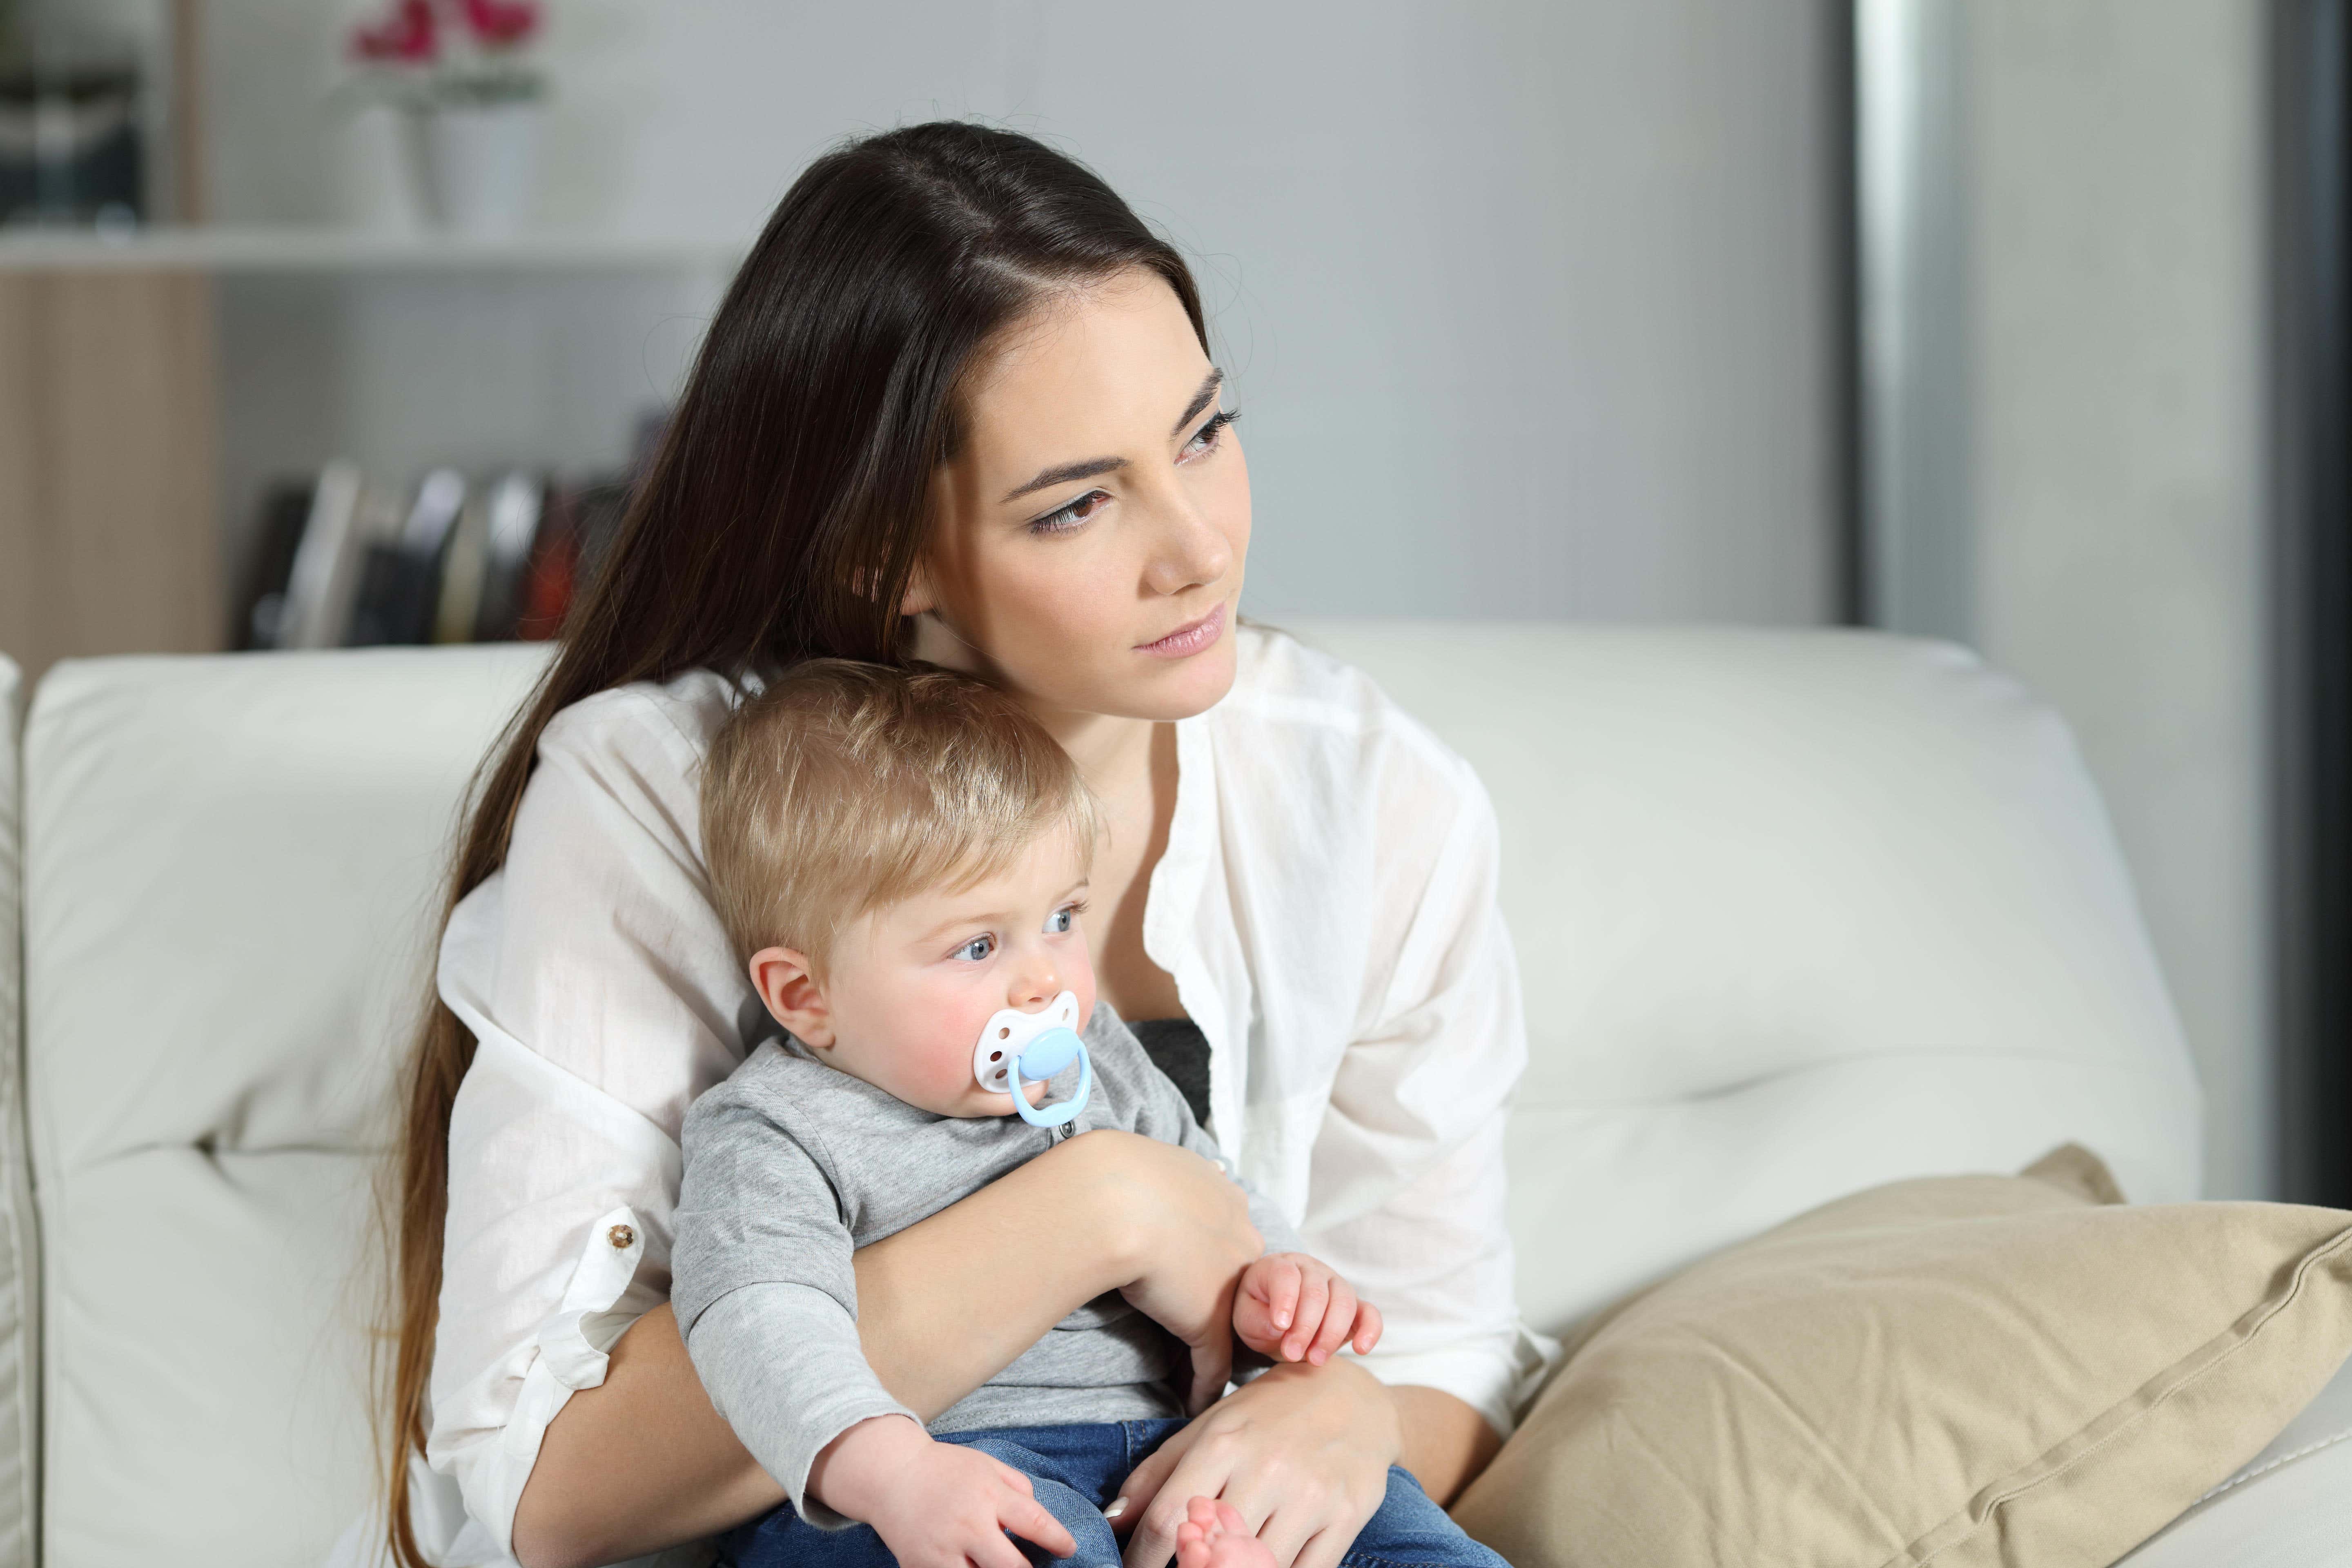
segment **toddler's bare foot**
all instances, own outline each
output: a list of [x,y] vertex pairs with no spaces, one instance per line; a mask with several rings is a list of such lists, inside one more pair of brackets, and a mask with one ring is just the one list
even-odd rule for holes
[[1177,1568],[1271,1568],[1273,1559],[1270,1550],[1246,1529],[1242,1516],[1227,1503],[1196,1496],[1188,1504],[1187,1520],[1177,1528]]

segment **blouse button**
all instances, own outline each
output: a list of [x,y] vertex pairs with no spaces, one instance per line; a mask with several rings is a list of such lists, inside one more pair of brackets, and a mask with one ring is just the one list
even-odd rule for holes
[[634,1244],[635,1237],[633,1227],[625,1224],[618,1224],[612,1226],[607,1233],[607,1241],[614,1249],[625,1249]]

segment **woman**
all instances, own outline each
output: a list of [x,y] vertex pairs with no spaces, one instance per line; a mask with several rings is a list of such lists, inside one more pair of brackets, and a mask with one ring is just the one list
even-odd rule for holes
[[[453,1557],[546,1567],[605,1563],[701,1538],[772,1507],[781,1495],[709,1405],[665,1303],[681,1114],[760,1037],[760,1011],[705,896],[694,827],[698,756],[745,681],[811,656],[932,660],[981,673],[1031,708],[1077,761],[1111,827],[1096,871],[1092,943],[1102,994],[1157,1042],[1155,1056],[1203,1102],[1227,1151],[1388,1317],[1388,1339],[1372,1357],[1276,1370],[1214,1405],[1135,1472],[1125,1508],[1130,1568],[1163,1568],[1189,1497],[1230,1500],[1286,1568],[1331,1568],[1378,1501],[1392,1458],[1446,1499],[1489,1458],[1542,1348],[1517,1324],[1503,1209],[1500,1122],[1525,1055],[1515,972],[1496,905],[1492,813],[1468,769],[1351,671],[1234,621],[1251,524],[1246,470],[1184,264],[1089,172],[1025,137],[950,122],[886,133],[819,159],[787,193],[727,294],[626,522],[542,686],[488,765],[459,852],[434,1007],[417,1053],[404,1136],[392,1531],[413,1562],[411,1458],[457,1478],[469,1519]],[[879,1376],[911,1408],[939,1412],[993,1374],[1079,1303],[1118,1289],[1181,1336],[1206,1333],[1220,1287],[1258,1247],[1234,1186],[1183,1151],[1108,1133],[1076,1140],[856,1258],[861,1340]]]

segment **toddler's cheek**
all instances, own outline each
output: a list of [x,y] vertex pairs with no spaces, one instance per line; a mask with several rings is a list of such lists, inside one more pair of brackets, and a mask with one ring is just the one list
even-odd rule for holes
[[936,1097],[951,1098],[976,1086],[973,1054],[985,1019],[974,1022],[969,1032],[954,1033],[951,1026],[938,1033],[923,1054],[922,1071],[928,1087]]

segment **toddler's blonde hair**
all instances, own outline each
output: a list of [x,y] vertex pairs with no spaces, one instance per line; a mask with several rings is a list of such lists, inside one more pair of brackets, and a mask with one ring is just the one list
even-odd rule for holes
[[998,872],[1052,829],[1068,830],[1089,862],[1100,826],[1094,801],[1066,752],[1013,700],[978,679],[932,666],[900,668],[842,659],[816,659],[798,665],[739,707],[716,737],[701,771],[700,830],[713,900],[740,961],[771,945],[797,949],[819,973],[844,929],[866,913],[932,888],[968,886]]

